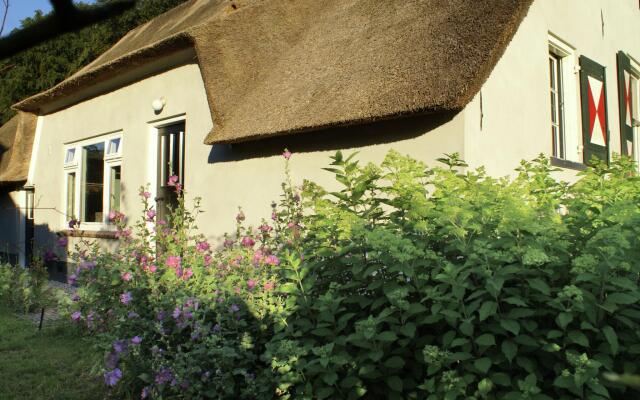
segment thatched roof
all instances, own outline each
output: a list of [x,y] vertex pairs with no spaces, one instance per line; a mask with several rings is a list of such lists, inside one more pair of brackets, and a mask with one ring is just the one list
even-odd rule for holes
[[459,110],[465,106],[479,90],[507,46],[533,0],[396,0],[382,2],[378,0],[237,0],[192,0],[133,30],[94,62],[55,87],[18,103],[15,108],[39,113],[42,105],[142,64],[154,57],[189,46],[194,46],[202,74],[214,125],[205,143],[228,143],[340,125],[366,122],[417,113]]
[[0,186],[9,186],[18,185],[24,183],[27,179],[36,125],[36,116],[28,113],[20,112],[17,115],[0,127]]

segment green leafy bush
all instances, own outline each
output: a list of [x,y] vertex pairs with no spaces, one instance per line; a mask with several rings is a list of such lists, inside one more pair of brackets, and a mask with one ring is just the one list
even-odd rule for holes
[[26,268],[9,264],[0,264],[0,302],[5,304],[15,311],[26,313],[35,311],[39,308],[49,305],[52,295],[48,285],[48,278],[47,271],[42,262],[36,260],[30,267]]
[[515,179],[488,177],[483,170],[468,171],[456,155],[443,158],[444,168],[432,168],[392,151],[380,166],[360,164],[338,152],[327,170],[335,175],[340,188],[331,193],[308,181],[300,194],[287,179],[280,204],[274,206],[273,218],[256,229],[244,225],[244,214],[237,214],[238,230],[214,251],[197,232],[194,219],[199,209],[187,212],[183,200],[165,224],[157,220],[144,190],[145,214],[132,231],[121,214],[113,213],[122,242],[117,253],[104,253],[93,247],[77,249],[79,295],[68,310],[73,320],[95,333],[105,352],[104,381],[135,397],[168,398],[249,398],[486,399],[622,399],[631,396],[623,385],[602,379],[603,372],[637,372],[640,350],[640,315],[638,281],[640,266],[640,183],[632,161],[615,158],[610,167],[602,164],[584,172],[580,182],[571,186],[552,178],[553,169],[544,157],[521,164]]

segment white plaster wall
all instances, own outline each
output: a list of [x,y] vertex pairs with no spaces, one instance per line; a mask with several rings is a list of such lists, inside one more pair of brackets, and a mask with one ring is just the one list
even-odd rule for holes
[[24,192],[20,191],[13,191],[11,192],[4,192],[0,193],[0,253],[7,253],[17,258],[20,253],[24,251],[24,215],[21,208],[24,206]]
[[[154,180],[155,158],[151,126],[160,120],[186,114],[185,183],[189,203],[196,196],[201,197],[203,212],[198,221],[199,229],[213,241],[219,243],[224,233],[233,231],[238,206],[242,206],[249,222],[255,224],[270,216],[270,203],[280,195],[284,163],[281,153],[286,146],[294,153],[291,160],[293,181],[301,184],[303,179],[311,179],[329,187],[335,187],[331,174],[321,169],[330,163],[329,157],[339,148],[346,153],[358,151],[361,162],[380,162],[391,148],[431,163],[444,153],[463,152],[464,123],[462,114],[443,116],[427,116],[302,134],[242,144],[207,146],[202,141],[213,126],[199,69],[195,63],[181,66],[42,117],[40,141],[33,181],[37,208],[35,215],[37,248],[53,246],[55,232],[67,228],[64,216],[64,174],[63,170],[64,144],[119,130],[123,132],[122,190],[123,196],[121,206],[124,213],[136,217],[141,209],[138,194],[138,187]],[[166,106],[158,116],[151,109],[152,100],[161,96],[166,97]],[[115,241],[101,239],[106,247],[112,246]],[[70,246],[78,240],[71,239]]]
[[[521,159],[532,159],[540,153],[551,155],[552,148],[548,60],[548,33],[553,33],[576,49],[576,65],[581,54],[606,67],[608,118],[611,152],[620,153],[620,133],[619,122],[616,53],[621,50],[640,60],[640,8],[637,1],[627,0],[536,0],[505,52],[481,90],[465,110],[465,157],[472,167],[484,165],[491,175],[506,175],[511,173]],[[575,171],[567,170],[558,176],[567,179],[575,179]],[[582,138],[580,111],[578,107],[578,136]],[[574,96],[580,97],[578,82]],[[482,130],[480,127],[482,103]]]

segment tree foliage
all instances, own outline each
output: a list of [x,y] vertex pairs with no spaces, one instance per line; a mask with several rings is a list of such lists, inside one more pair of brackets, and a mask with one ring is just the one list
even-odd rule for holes
[[[0,78],[3,82],[0,86],[0,124],[3,124],[14,115],[15,111],[10,108],[12,104],[53,86],[84,66],[105,51],[130,30],[160,14],[184,2],[186,0],[139,0],[136,7],[116,17],[75,32],[65,34],[4,60],[0,60]],[[46,16],[38,9],[33,16],[22,21],[21,25],[22,29],[41,20]],[[115,0],[97,0],[99,6]],[[90,7],[89,5],[80,3],[80,7]]]

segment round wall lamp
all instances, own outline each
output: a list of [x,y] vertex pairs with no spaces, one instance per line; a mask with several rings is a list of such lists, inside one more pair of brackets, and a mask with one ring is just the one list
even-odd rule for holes
[[159,114],[163,109],[166,104],[166,99],[163,97],[159,97],[161,98],[154,99],[151,104],[153,111],[157,114]]

